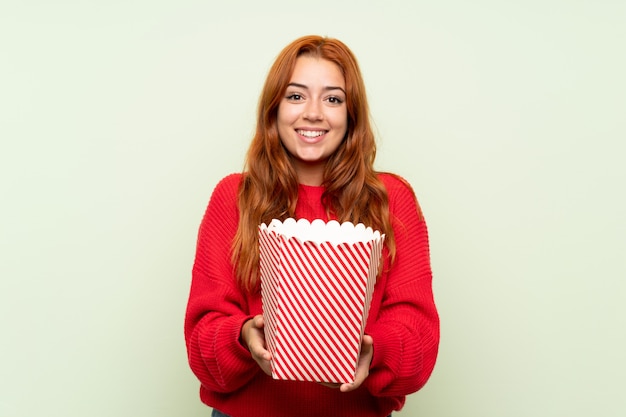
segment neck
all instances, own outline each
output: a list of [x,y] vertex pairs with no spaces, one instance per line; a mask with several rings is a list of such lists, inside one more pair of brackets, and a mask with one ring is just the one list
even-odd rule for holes
[[299,162],[301,163],[296,163],[295,168],[299,184],[310,186],[322,186],[323,180],[324,164],[308,164]]

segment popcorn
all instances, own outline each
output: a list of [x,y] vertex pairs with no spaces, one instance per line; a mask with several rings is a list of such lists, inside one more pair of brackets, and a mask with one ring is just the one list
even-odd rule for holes
[[259,226],[261,291],[265,324],[266,343],[273,358],[271,362],[272,376],[276,379],[340,383],[354,382],[361,344],[381,257],[385,235],[361,224],[341,223],[335,221],[325,222],[319,219],[312,222],[290,218],[282,222],[275,219]]

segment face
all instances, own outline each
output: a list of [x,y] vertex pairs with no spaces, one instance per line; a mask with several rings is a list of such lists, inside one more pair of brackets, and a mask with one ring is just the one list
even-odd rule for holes
[[321,185],[325,162],[337,149],[345,136],[348,124],[346,103],[345,80],[339,67],[334,63],[327,60],[306,56],[302,56],[297,59],[293,73],[284,96],[278,108],[277,119],[278,132],[282,143],[293,158],[299,182],[306,185]]

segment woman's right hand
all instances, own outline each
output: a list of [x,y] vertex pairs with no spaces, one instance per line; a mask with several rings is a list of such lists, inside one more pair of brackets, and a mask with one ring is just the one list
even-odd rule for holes
[[271,375],[271,370],[270,361],[272,358],[270,352],[266,348],[264,333],[264,321],[262,315],[258,315],[245,322],[242,327],[241,334],[242,343],[250,352],[252,357],[266,374]]

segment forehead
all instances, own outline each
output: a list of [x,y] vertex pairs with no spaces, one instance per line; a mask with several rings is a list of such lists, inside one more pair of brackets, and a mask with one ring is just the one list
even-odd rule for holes
[[293,82],[310,86],[320,85],[325,87],[330,86],[345,88],[345,79],[340,67],[333,62],[326,59],[303,55],[297,58],[290,81]]

